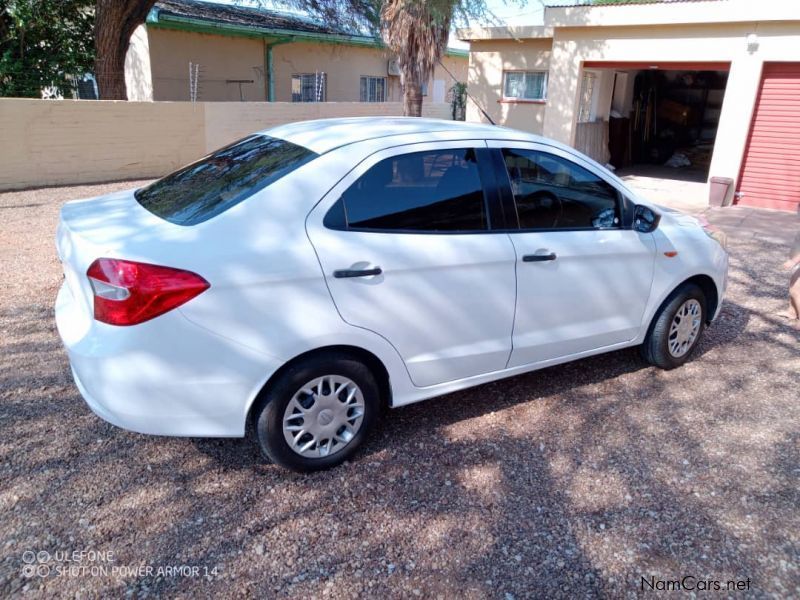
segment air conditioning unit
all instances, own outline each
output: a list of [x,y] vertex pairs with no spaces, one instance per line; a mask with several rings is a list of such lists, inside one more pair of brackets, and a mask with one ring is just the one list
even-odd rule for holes
[[399,64],[397,59],[389,59],[387,67],[387,72],[389,76],[400,76],[400,69]]

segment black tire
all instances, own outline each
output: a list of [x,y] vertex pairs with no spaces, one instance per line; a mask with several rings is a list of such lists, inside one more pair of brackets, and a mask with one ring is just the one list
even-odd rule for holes
[[[653,365],[667,370],[676,368],[688,361],[697,346],[705,328],[707,303],[706,298],[701,288],[694,284],[684,284],[676,289],[664,302],[655,315],[641,348],[641,354],[646,361]],[[679,356],[675,356],[670,350],[670,327],[679,309],[688,301],[693,299],[699,303],[701,312],[699,329],[693,341],[685,352]]]
[[[338,351],[311,356],[297,362],[284,371],[259,397],[253,411],[254,432],[262,452],[274,463],[298,472],[307,472],[327,469],[339,465],[353,455],[373,428],[378,418],[381,404],[379,388],[373,374],[369,368],[353,356]],[[285,438],[283,428],[284,415],[288,405],[296,393],[309,382],[317,378],[331,375],[345,377],[357,385],[361,392],[364,406],[360,426],[350,441],[329,456],[307,457],[294,451]]]

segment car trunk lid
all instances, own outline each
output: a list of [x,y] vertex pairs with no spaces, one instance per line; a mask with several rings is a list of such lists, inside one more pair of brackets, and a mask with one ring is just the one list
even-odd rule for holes
[[93,314],[93,292],[86,273],[92,262],[99,257],[117,257],[130,255],[133,246],[140,248],[146,240],[164,237],[164,229],[171,229],[173,237],[179,228],[153,215],[139,205],[134,196],[133,189],[104,196],[68,202],[62,207],[56,235],[56,248],[64,273],[66,284],[75,301],[79,303],[83,312],[89,315]]

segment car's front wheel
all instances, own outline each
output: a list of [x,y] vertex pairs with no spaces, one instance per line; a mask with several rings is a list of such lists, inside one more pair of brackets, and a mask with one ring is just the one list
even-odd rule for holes
[[675,290],[659,309],[641,348],[643,357],[650,363],[663,369],[671,369],[680,366],[686,362],[695,348],[704,330],[706,318],[706,298],[702,290],[695,284],[685,284]]
[[346,354],[328,353],[307,358],[291,366],[263,394],[255,408],[255,430],[261,450],[275,463],[295,471],[312,471],[330,468],[343,462],[355,452],[374,425],[380,406],[379,389],[371,370],[358,360]]

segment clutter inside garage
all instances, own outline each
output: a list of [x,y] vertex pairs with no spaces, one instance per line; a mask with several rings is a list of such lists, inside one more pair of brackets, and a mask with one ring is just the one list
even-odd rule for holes
[[634,165],[661,165],[678,170],[691,171],[704,180],[707,176],[717,130],[728,75],[727,71],[688,71],[649,69],[636,71],[614,72],[613,94],[609,116],[609,141],[610,163],[617,169]]
[[670,71],[658,69],[638,71],[634,76],[629,116],[609,114],[609,151],[620,167],[638,164],[654,164],[679,169],[690,169],[707,175],[719,123],[719,117],[728,76],[727,71]]

